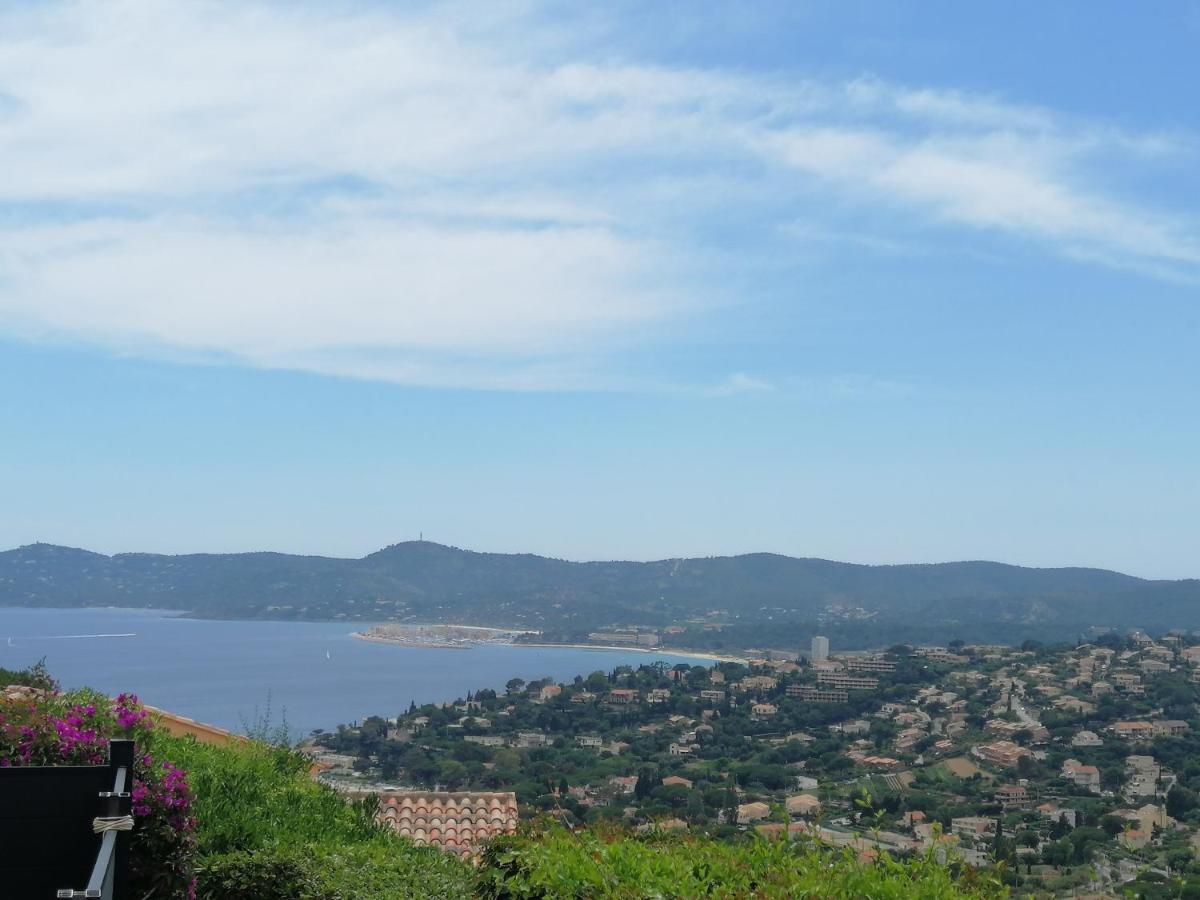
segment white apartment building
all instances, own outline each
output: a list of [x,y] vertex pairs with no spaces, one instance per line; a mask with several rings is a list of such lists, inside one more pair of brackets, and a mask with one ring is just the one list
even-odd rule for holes
[[829,641],[827,637],[821,636],[812,637],[810,659],[813,661],[823,661],[829,658]]

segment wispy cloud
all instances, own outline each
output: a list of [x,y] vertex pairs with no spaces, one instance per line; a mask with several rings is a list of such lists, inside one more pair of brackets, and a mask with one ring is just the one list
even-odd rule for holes
[[[713,185],[722,205],[745,202],[767,182],[785,194],[804,183],[888,209],[900,234],[906,221],[1000,232],[1038,243],[1050,252],[1161,277],[1192,278],[1200,271],[1195,225],[1109,195],[1089,167],[1096,156],[1170,150],[1166,137],[1126,134],[999,98],[862,80],[841,84],[577,58],[544,63],[524,45],[505,44],[512,22],[462,19],[453,6],[414,13],[308,5],[129,2],[38,5],[0,13],[0,327],[25,336],[72,336],[134,351],[208,353],[245,364],[414,383],[539,388],[602,384],[604,356],[656,335],[664,340],[676,322],[720,302],[693,274],[709,251],[695,218],[721,219],[685,186],[699,178]],[[770,388],[749,375],[735,374],[713,394]],[[764,230],[821,214],[817,208],[788,210],[786,220],[762,222]],[[828,234],[853,230],[845,221],[820,225]]]
[[730,374],[723,382],[709,389],[707,393],[712,396],[731,396],[739,394],[770,392],[776,389],[775,385],[764,379],[741,372],[736,372]]

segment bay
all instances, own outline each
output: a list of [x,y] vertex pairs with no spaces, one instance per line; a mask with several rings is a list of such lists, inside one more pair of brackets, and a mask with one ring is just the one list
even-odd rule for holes
[[350,633],[367,627],[367,623],[330,623],[199,620],[153,610],[0,608],[0,668],[20,669],[43,658],[64,689],[87,686],[111,695],[131,691],[148,704],[238,732],[265,716],[269,705],[273,725],[285,718],[292,733],[300,737],[318,728],[328,729],[372,715],[394,716],[416,703],[449,701],[479,688],[501,689],[510,678],[567,680],[595,671],[654,662],[705,664],[703,659],[674,654],[574,648],[483,645],[465,649],[439,649],[377,644],[353,638]]

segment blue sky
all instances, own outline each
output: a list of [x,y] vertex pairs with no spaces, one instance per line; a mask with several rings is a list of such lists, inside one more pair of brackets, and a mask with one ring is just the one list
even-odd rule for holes
[[0,23],[0,547],[42,540],[112,552],[269,549],[354,556],[418,534],[466,547],[582,558],[651,558],[763,550],[874,563],[989,558],[1031,565],[1099,565],[1155,577],[1198,576],[1200,285],[1199,7],[1194,4],[720,3],[258,4],[123,2],[7,6]]

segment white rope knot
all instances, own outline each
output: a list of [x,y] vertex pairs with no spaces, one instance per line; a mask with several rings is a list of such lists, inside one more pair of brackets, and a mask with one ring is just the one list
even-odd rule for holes
[[93,832],[99,834],[111,831],[131,831],[134,826],[134,821],[133,817],[129,815],[124,816],[108,817],[97,817],[93,819]]

